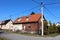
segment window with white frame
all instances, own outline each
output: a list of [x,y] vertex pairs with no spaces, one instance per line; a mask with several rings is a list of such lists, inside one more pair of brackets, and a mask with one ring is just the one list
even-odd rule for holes
[[18,21],[21,21],[21,18],[19,18]]
[[29,19],[29,17],[26,17],[26,21],[30,20]]

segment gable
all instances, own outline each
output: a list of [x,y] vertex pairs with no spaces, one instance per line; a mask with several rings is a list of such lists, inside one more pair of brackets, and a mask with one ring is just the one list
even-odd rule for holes
[[1,25],[6,25],[9,21],[13,21],[10,19],[6,20],[3,20],[1,23]]

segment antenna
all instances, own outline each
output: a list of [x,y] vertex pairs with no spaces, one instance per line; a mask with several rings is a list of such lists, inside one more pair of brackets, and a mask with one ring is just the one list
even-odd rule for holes
[[12,15],[11,16],[10,14],[9,19],[12,19]]

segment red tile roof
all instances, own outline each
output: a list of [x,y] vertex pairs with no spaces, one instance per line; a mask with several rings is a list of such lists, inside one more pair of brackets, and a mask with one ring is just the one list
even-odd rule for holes
[[[32,22],[36,22],[41,18],[41,14],[35,14],[31,15],[18,18],[13,22],[15,23],[23,23]],[[20,18],[20,22],[19,20]]]

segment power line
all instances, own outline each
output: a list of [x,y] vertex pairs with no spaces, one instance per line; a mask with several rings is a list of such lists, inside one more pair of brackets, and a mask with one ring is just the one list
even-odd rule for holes
[[[38,7],[38,6],[31,8],[26,10],[20,13],[23,13],[29,11]],[[60,2],[54,2],[56,3],[44,4],[45,5],[51,5],[60,3]],[[40,5],[41,3],[38,2],[34,0],[31,0],[34,2]],[[15,15],[17,14],[12,14]]]
[[[54,2],[56,3],[44,4],[45,5],[50,5],[59,4],[60,2]],[[40,5],[41,3],[38,2],[34,0],[31,0],[34,2]],[[41,1],[42,3],[42,0]]]
[[39,7],[40,6],[37,6],[26,10],[20,13],[23,13],[31,10]]
[[[59,18],[60,21],[60,18],[54,15],[50,10],[46,8],[48,12],[50,12],[57,20]],[[54,2],[56,3],[44,4],[43,5],[43,6],[48,5],[50,5],[59,4],[60,2]],[[33,0],[33,2],[37,3],[38,4],[42,4],[40,3],[39,3]]]
[[60,18],[53,14],[50,10],[45,7],[44,7],[52,16],[59,20],[60,20]]
[[[38,6],[31,8],[26,10],[20,13],[24,13],[33,9],[37,8]],[[54,2],[56,3],[44,4],[45,5],[51,5],[60,3],[60,2]],[[32,0],[34,2],[40,5],[40,3],[36,1]],[[11,14],[13,15],[17,15],[17,13],[15,14]],[[54,16],[56,17],[55,14]]]
[[38,4],[40,4],[40,3],[34,0],[31,0],[34,2]]
[[54,2],[56,3],[45,4],[43,5],[50,5],[59,4],[60,2]]
[[[40,6],[36,6],[34,7],[21,12],[19,13],[24,13],[33,9],[35,9],[39,7]],[[19,15],[16,13],[15,14],[11,14],[12,16],[15,15]],[[10,15],[9,14],[9,16],[10,16]]]

